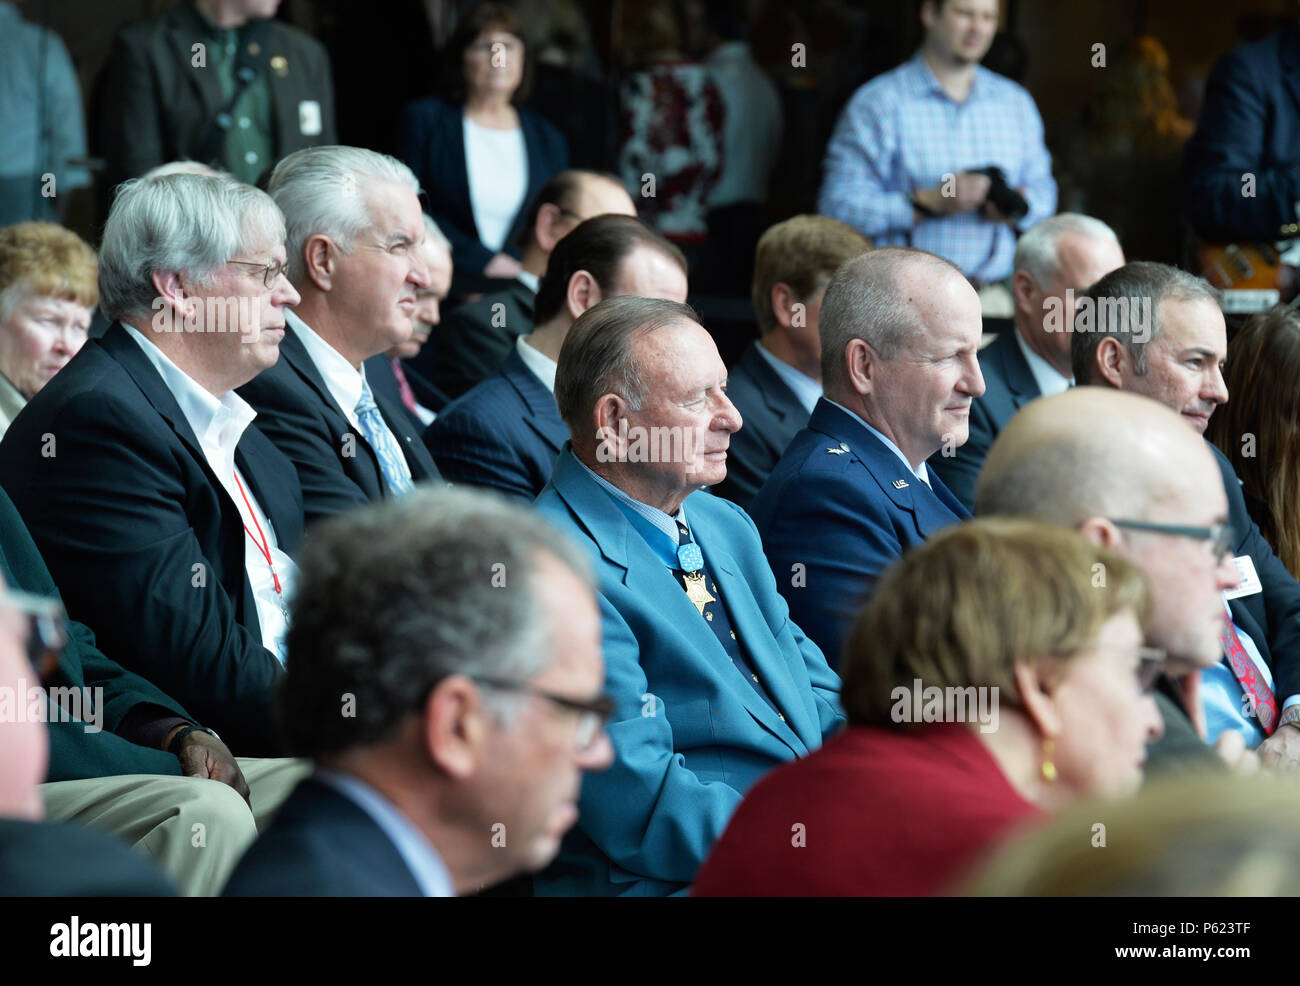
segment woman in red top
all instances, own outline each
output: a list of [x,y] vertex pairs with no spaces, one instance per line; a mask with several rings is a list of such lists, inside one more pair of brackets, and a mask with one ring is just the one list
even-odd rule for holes
[[776,769],[751,789],[696,878],[694,895],[926,895],[940,893],[1008,832],[1085,796],[1132,793],[1141,782],[1146,744],[1160,734],[1160,718],[1148,691],[1163,656],[1141,646],[1149,596],[1135,566],[1066,529],[1029,521],[977,520],[945,530],[895,564],[878,584],[844,649],[842,700],[851,726],[804,760]]

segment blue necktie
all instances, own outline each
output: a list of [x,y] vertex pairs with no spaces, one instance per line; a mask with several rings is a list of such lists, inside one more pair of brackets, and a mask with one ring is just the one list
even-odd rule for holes
[[358,419],[359,427],[367,441],[375,452],[388,490],[399,497],[412,489],[412,481],[401,450],[378,409],[368,385],[363,379],[363,391],[355,409]]

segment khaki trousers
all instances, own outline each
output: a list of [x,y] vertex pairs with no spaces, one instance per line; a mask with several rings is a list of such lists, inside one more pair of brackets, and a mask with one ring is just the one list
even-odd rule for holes
[[47,783],[40,786],[48,819],[80,824],[115,835],[151,857],[186,896],[218,896],[239,859],[295,787],[311,770],[310,761],[290,758],[236,758],[250,788],[251,806],[227,784],[207,779],[161,775],[127,775]]

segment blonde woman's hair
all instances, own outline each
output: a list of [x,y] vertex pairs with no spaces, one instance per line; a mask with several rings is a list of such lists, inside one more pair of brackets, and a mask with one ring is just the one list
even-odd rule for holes
[[1062,664],[1094,642],[1104,621],[1129,608],[1144,622],[1150,606],[1145,580],[1135,565],[1070,529],[1037,521],[987,517],[946,528],[887,569],[848,635],[842,662],[842,704],[852,724],[908,729],[919,725],[893,721],[894,689],[911,689],[915,680],[941,688],[997,687],[1004,701],[1020,703],[1013,670],[1017,662],[1055,661]]

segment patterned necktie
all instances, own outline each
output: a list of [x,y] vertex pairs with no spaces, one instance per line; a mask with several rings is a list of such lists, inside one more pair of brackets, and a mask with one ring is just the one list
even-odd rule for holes
[[417,402],[408,379],[405,374],[400,359],[391,359],[390,361],[398,386],[400,396],[405,406],[414,414],[417,410]]
[[1250,698],[1250,708],[1246,713],[1256,715],[1266,736],[1271,736],[1276,729],[1278,713],[1276,696],[1262,676],[1241,642],[1231,619],[1225,618],[1220,639],[1226,658],[1243,691]]
[[377,456],[386,486],[392,494],[399,496],[412,490],[412,481],[401,450],[377,407],[368,384],[363,381],[362,394],[355,408],[360,429]]

